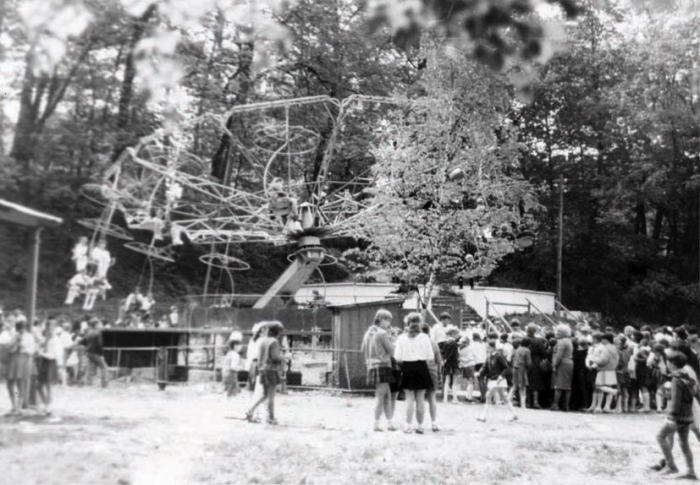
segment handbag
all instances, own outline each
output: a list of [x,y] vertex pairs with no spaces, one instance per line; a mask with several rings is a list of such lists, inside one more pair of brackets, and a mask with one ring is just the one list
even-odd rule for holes
[[550,373],[552,370],[552,366],[550,360],[546,358],[545,358],[540,361],[539,368],[540,368],[540,372],[545,373]]

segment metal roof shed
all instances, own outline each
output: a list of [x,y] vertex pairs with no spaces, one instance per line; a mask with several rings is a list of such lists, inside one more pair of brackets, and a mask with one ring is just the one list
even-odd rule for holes
[[27,249],[28,253],[28,262],[26,286],[25,312],[29,323],[33,322],[35,314],[39,255],[41,230],[45,227],[57,226],[63,223],[62,219],[57,217],[46,214],[12,202],[0,199],[0,222],[5,222],[20,225],[26,227],[30,230],[30,243]]

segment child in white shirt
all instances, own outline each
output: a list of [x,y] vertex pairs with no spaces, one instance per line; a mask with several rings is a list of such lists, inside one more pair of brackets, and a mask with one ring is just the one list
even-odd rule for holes
[[237,395],[240,391],[238,380],[238,372],[241,360],[239,352],[240,340],[230,340],[228,346],[228,351],[223,359],[222,376],[226,392],[227,398]]

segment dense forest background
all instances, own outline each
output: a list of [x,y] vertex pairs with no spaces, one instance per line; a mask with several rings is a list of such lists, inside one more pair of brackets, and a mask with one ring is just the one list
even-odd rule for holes
[[[626,1],[588,2],[576,20],[564,22],[560,48],[547,63],[532,62],[516,74],[505,65],[500,72],[460,51],[451,75],[483,84],[486,75],[504,85],[497,109],[489,97],[461,96],[458,108],[468,115],[485,108],[498,110],[518,144],[517,170],[537,190],[537,239],[532,247],[509,255],[479,283],[554,292],[556,285],[556,257],[561,179],[565,179],[563,199],[563,303],[571,309],[601,312],[615,322],[695,323],[700,312],[700,100],[700,19],[680,8],[632,9]],[[168,121],[168,112],[154,105],[140,85],[138,66],[143,61],[140,41],[161,27],[162,19],[152,7],[135,16],[113,1],[86,1],[91,17],[89,27],[67,40],[52,69],[36,70],[36,46],[22,27],[22,2],[2,0],[0,7],[0,196],[64,218],[64,226],[43,232],[39,307],[59,306],[72,268],[69,249],[86,230],[75,222],[81,218],[98,216],[101,209],[79,195],[81,185],[98,180],[123,150]],[[424,75],[435,59],[450,64],[450,58],[430,55],[440,40],[431,35],[398,50],[390,32],[369,29],[362,1],[330,2],[298,0],[277,21],[294,35],[283,55],[234,26],[216,9],[194,28],[182,30],[173,51],[183,66],[181,85],[188,97],[183,115],[222,114],[236,104],[323,94],[339,98],[360,94],[417,98],[427,96]],[[187,294],[201,294],[206,267],[197,261],[203,249],[188,245],[177,252],[177,264],[155,264],[153,289],[158,300],[173,300]],[[0,301],[12,308],[23,299],[26,236],[14,227],[0,226]],[[236,293],[259,293],[269,286],[287,265],[285,248],[250,244],[236,248],[236,254],[249,263],[253,270],[236,274]],[[142,256],[111,240],[110,248],[118,263],[111,269],[112,297],[124,297],[136,284],[150,279],[150,269]],[[370,276],[356,274],[358,262],[342,262],[323,271],[326,282]],[[214,271],[211,291],[224,293],[232,290],[226,278]],[[337,256],[361,243],[345,238],[330,244]],[[367,148],[358,145],[349,151],[367,163]],[[441,283],[455,283],[454,275]],[[217,146],[208,147],[214,158]]]

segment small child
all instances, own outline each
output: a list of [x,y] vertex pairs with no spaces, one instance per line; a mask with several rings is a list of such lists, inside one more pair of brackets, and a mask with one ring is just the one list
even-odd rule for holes
[[467,336],[460,338],[459,363],[463,380],[466,386],[465,393],[466,401],[469,403],[473,401],[473,395],[475,371],[475,357],[473,348],[470,344],[470,340]]
[[88,287],[92,284],[92,277],[88,276],[85,270],[79,272],[70,279],[68,283],[68,293],[65,302],[66,305],[72,305],[75,299],[82,293],[86,291]]
[[513,356],[513,386],[510,392],[509,398],[512,403],[513,396],[518,395],[521,409],[526,407],[526,401],[528,382],[528,371],[532,363],[531,353],[529,348],[532,342],[527,336],[521,340],[519,345]]
[[447,402],[449,393],[452,393],[453,402],[458,403],[457,399],[453,390],[455,373],[459,372],[459,347],[457,341],[459,337],[459,332],[455,326],[447,330],[447,339],[444,343],[441,350],[443,360],[442,375],[444,380],[443,385],[443,402]]
[[223,360],[222,369],[222,374],[227,398],[237,395],[240,391],[238,380],[238,370],[240,365],[241,357],[240,359],[239,349],[241,342],[240,340],[229,340],[228,345],[228,350]]
[[698,384],[684,368],[688,359],[680,352],[673,352],[668,356],[667,363],[672,378],[671,385],[671,400],[668,407],[669,412],[662,427],[657,435],[657,441],[665,458],[659,463],[651,467],[654,471],[661,471],[666,475],[673,475],[679,471],[675,464],[672,452],[673,442],[673,435],[677,433],[679,438],[680,444],[687,466],[687,473],[678,478],[697,480],[694,469],[692,453],[689,442],[689,435],[690,429],[693,424],[693,403],[698,395]]
[[502,349],[497,349],[498,334],[488,334],[488,345],[492,349],[485,363],[480,372],[480,376],[484,377],[488,379],[487,389],[484,408],[482,416],[476,419],[485,423],[490,403],[492,398],[499,396],[506,404],[511,414],[511,422],[518,419],[511,402],[507,394],[507,384],[506,375],[510,369],[507,361]]
[[283,359],[279,339],[285,329],[280,321],[272,321],[267,324],[267,336],[259,339],[258,350],[258,379],[263,391],[263,395],[256,401],[253,404],[246,413],[246,418],[250,423],[255,421],[254,414],[257,407],[267,400],[268,416],[267,423],[271,425],[279,424],[275,417],[275,398],[277,385],[281,384],[281,379]]

